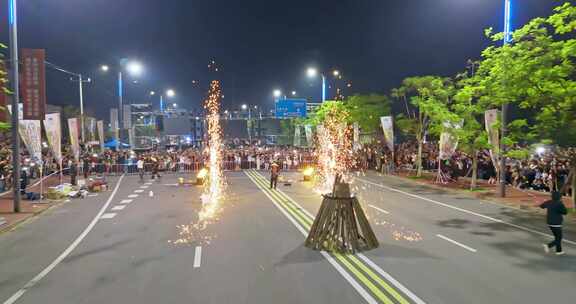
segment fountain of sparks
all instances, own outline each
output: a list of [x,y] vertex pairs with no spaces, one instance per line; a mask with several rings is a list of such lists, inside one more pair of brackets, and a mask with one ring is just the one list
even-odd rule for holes
[[208,149],[207,147],[208,157],[208,165],[209,177],[205,186],[204,191],[201,197],[202,201],[202,208],[199,214],[200,218],[200,223],[205,222],[216,217],[221,208],[220,204],[223,198],[225,185],[223,173],[222,135],[219,116],[221,95],[220,82],[216,80],[211,82],[207,98],[204,103],[204,107],[207,113]]
[[340,176],[343,182],[350,182],[351,175],[348,173],[350,168],[353,167],[353,153],[350,133],[351,131],[345,122],[348,118],[349,113],[343,110],[333,107],[326,114],[323,125],[318,126],[317,134],[318,140],[318,150],[317,148],[319,178],[316,184],[315,190],[321,194],[331,193],[333,189],[335,177]]

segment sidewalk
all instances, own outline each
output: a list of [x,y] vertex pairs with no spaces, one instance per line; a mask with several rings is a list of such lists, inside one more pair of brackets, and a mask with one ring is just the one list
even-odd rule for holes
[[[39,201],[29,201],[22,199],[20,203],[21,211],[20,213],[13,213],[13,193],[11,191],[0,194],[0,233],[11,229],[20,223],[45,211],[55,205],[62,203],[59,201],[51,201],[46,199],[41,202]],[[59,175],[54,175],[45,178],[43,182],[43,190],[45,194],[48,187],[50,187],[58,185],[60,181]],[[27,191],[40,193],[40,185],[39,180],[35,180],[27,189]]]
[[[530,210],[539,210],[538,204],[550,199],[550,193],[530,190],[523,190],[508,186],[506,188],[506,198],[501,198],[498,193],[499,189],[499,185],[489,184],[484,180],[478,180],[477,185],[477,190],[473,191],[469,191],[470,185],[470,178],[459,178],[458,181],[452,181],[446,184],[435,183],[436,173],[428,172],[424,172],[422,178],[416,178],[415,173],[403,171],[394,175],[409,179],[415,182],[442,189],[457,191],[460,193],[466,193],[479,199],[491,201],[521,209]],[[562,199],[567,208],[574,208],[574,203],[570,197],[566,196]]]

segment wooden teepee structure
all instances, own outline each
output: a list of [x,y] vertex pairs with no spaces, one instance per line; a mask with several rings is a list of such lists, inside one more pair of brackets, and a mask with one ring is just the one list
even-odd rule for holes
[[315,250],[320,250],[341,253],[354,253],[358,251],[364,251],[378,248],[379,244],[359,202],[356,197],[352,197],[349,184],[341,182],[340,178],[338,175],[335,180],[333,192],[329,195],[325,195],[319,211],[311,228],[308,236],[305,242],[305,246]]

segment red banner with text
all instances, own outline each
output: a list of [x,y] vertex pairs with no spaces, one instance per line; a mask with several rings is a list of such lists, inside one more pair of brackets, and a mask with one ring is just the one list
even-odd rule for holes
[[22,82],[21,86],[22,90],[23,114],[24,119],[29,120],[44,120],[45,116],[46,102],[46,89],[45,66],[45,49],[21,49],[22,63]]

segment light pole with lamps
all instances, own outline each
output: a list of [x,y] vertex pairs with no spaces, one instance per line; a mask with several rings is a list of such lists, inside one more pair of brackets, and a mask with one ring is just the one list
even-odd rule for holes
[[[506,147],[502,140],[500,140],[500,182],[499,193],[501,197],[506,197],[506,160],[504,154]],[[503,42],[504,46],[508,45],[512,39],[511,35],[512,31],[511,16],[511,0],[505,0],[504,29],[504,37]],[[501,110],[501,137],[502,139],[506,136],[507,132],[507,126],[508,104],[507,102],[503,102]]]
[[12,143],[13,189],[13,210],[16,214],[20,212],[20,151],[19,147],[20,145],[18,129],[19,125],[19,102],[20,98],[19,91],[18,41],[17,20],[17,0],[9,0],[9,17],[9,48],[11,60],[11,79],[10,83],[13,96],[11,104],[12,111],[11,116],[11,135]]
[[[143,71],[143,66],[139,62],[135,61],[131,61],[125,58],[122,58],[119,63],[117,84],[118,92],[118,106],[119,104],[118,113],[118,120],[119,128],[122,129],[123,115],[123,73],[122,73],[125,68],[129,74],[135,76],[139,76]],[[110,68],[108,65],[102,65],[100,69],[104,72],[108,72]],[[120,138],[117,138],[117,151],[120,147]],[[118,137],[122,137],[121,135]]]

